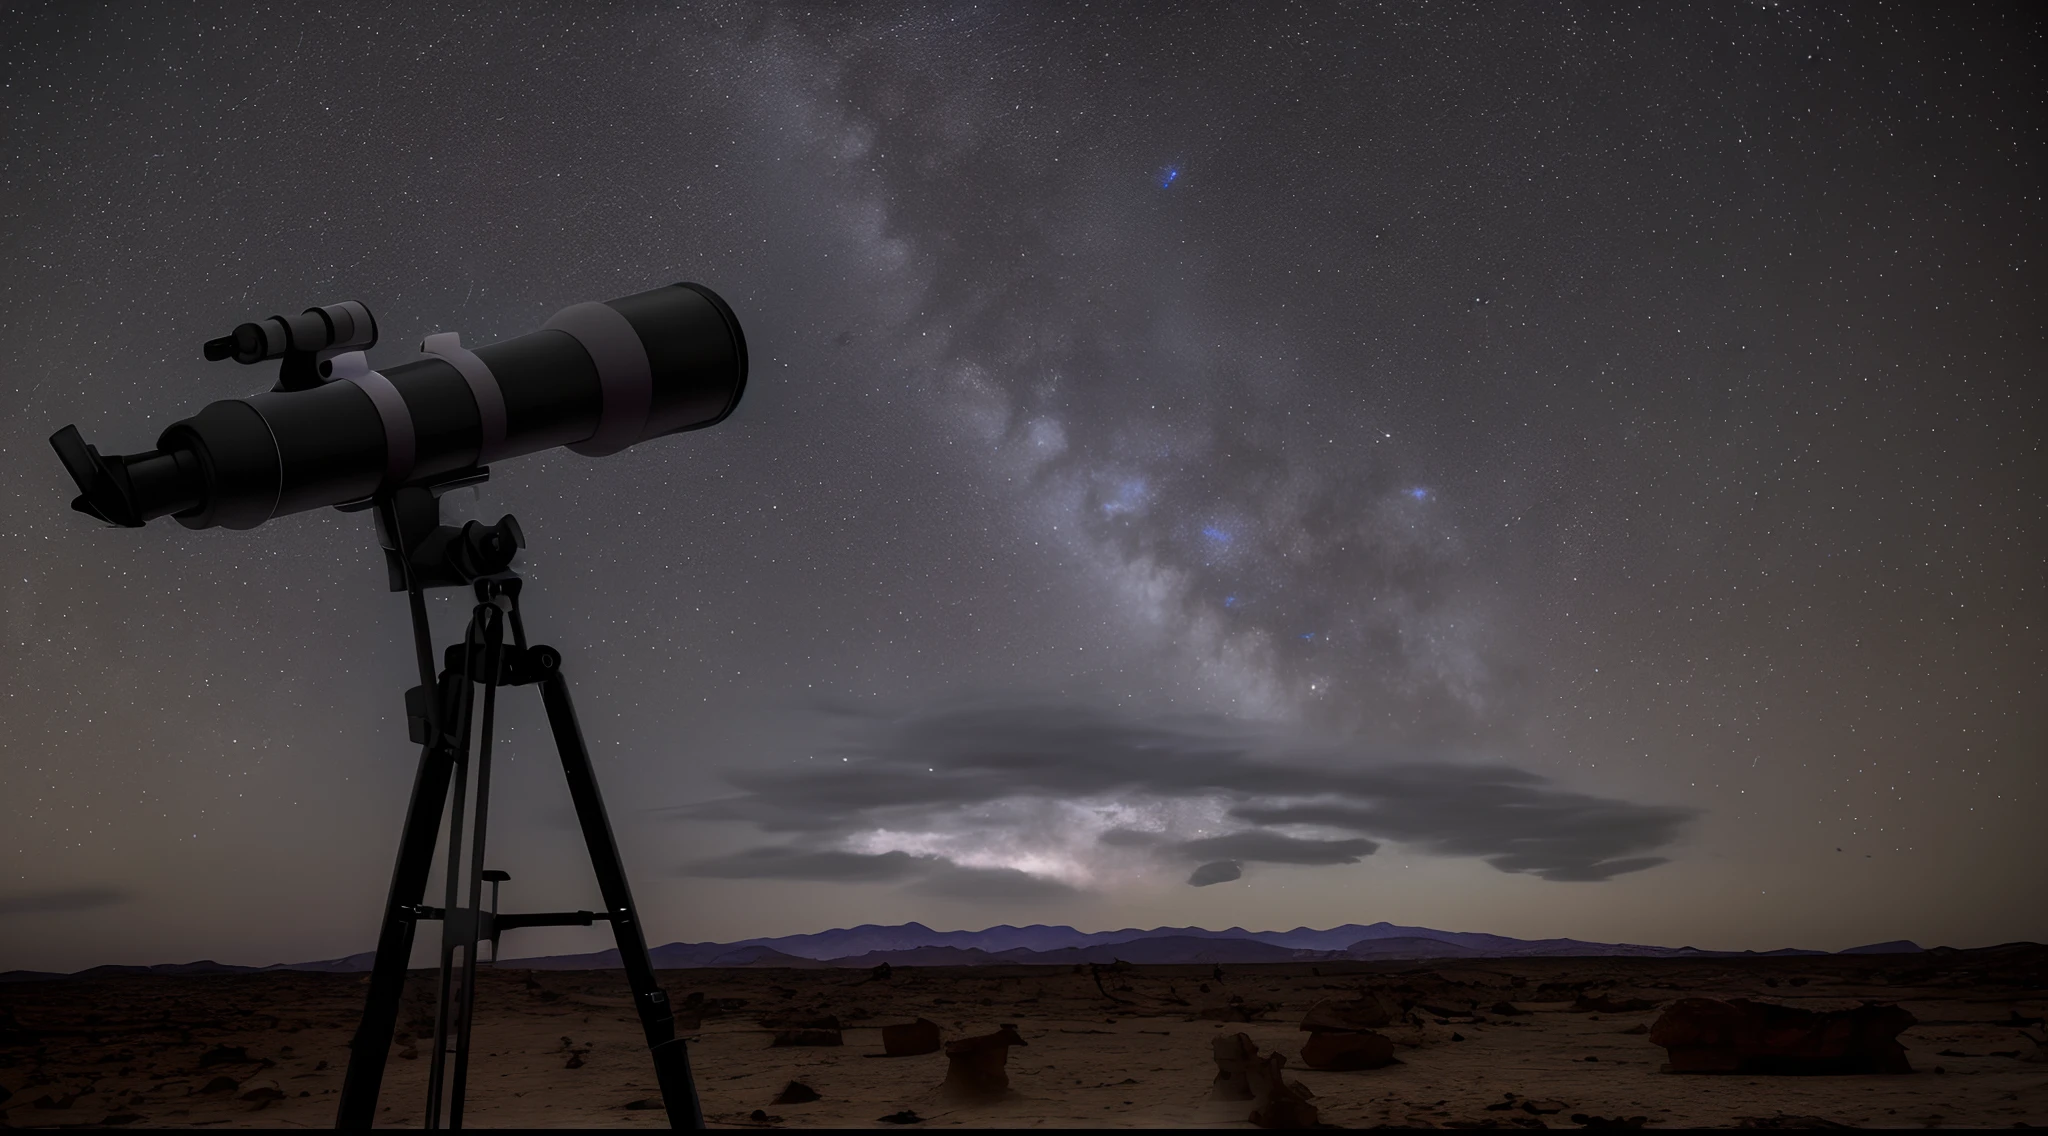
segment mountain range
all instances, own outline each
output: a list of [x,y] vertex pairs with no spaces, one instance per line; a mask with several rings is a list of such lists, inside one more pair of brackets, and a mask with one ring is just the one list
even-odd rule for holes
[[[1688,958],[1917,953],[1925,949],[1904,939],[1835,952],[1787,948],[1765,952],[1708,950],[1594,942],[1565,938],[1528,940],[1476,932],[1451,932],[1385,923],[1349,924],[1322,930],[1300,927],[1287,931],[1210,930],[1193,926],[1085,932],[1066,926],[996,926],[977,931],[937,931],[913,922],[894,926],[863,925],[808,934],[752,938],[729,943],[670,943],[650,950],[655,968],[742,967],[794,967],[953,966],[1130,962],[1134,964],[1203,964],[1471,958],[1580,957],[1651,957]],[[335,959],[254,967],[205,961],[177,964],[98,966],[72,974],[19,970],[0,972],[0,982],[132,974],[191,975],[289,971],[359,973],[371,969],[373,951]],[[535,969],[607,969],[619,966],[616,948],[592,953],[504,959],[500,967]]]

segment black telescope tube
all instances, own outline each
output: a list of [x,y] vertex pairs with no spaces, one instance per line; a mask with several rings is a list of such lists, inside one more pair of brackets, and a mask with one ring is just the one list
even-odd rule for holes
[[277,516],[361,500],[509,457],[565,446],[588,456],[603,456],[655,437],[714,425],[732,413],[744,390],[748,365],[744,337],[732,310],[710,289],[684,282],[601,303],[574,304],[538,331],[466,351],[450,334],[428,339],[425,358],[376,372],[343,373],[315,388],[216,402],[163,430],[154,452],[126,457],[98,455],[70,426],[51,439],[83,493],[73,507],[116,524],[137,525],[168,513],[188,528],[251,528]]

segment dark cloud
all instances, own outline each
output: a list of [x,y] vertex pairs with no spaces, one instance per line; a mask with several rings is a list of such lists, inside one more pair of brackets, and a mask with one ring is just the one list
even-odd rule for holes
[[1303,839],[1265,830],[1255,829],[1183,842],[1174,846],[1175,851],[1194,858],[1222,855],[1236,860],[1305,865],[1355,864],[1378,848],[1378,843],[1368,839],[1339,839],[1335,840]]
[[0,916],[61,913],[94,910],[128,902],[132,897],[126,892],[109,888],[81,888],[36,892],[13,896],[0,897]]
[[1242,867],[1237,861],[1224,860],[1202,864],[1193,871],[1187,881],[1192,886],[1203,887],[1239,879],[1242,875]]
[[1151,717],[1083,703],[1001,697],[962,698],[894,716],[841,709],[842,732],[831,753],[846,760],[732,771],[737,796],[671,810],[681,817],[748,821],[768,831],[801,834],[800,846],[747,853],[713,862],[714,874],[819,879],[910,879],[913,859],[825,850],[835,842],[878,831],[931,833],[961,845],[1046,848],[1071,856],[1077,835],[1057,808],[1152,809],[1161,815],[1212,804],[1242,829],[1224,832],[1113,827],[1085,832],[1092,854],[1323,865],[1356,863],[1389,839],[1437,855],[1479,857],[1498,869],[1558,881],[1599,881],[1666,862],[1656,852],[1674,841],[1693,810],[1590,796],[1504,764],[1437,759],[1315,740],[1236,720],[1211,717]]

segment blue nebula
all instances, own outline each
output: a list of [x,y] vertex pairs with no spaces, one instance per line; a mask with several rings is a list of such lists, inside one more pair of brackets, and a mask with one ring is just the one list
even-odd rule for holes
[[1299,637],[1304,640],[1313,640],[1316,633],[1310,632],[1301,634]]
[[1224,600],[1224,607],[1231,608],[1236,606],[1238,602],[1238,598],[1233,595],[1231,596],[1226,596]]
[[1427,498],[1428,492],[1425,488],[1419,487],[1409,490],[1409,495],[1416,500],[1423,500]]
[[1179,172],[1177,167],[1168,167],[1165,172],[1160,183],[1162,189],[1168,188],[1176,179]]
[[1227,544],[1232,540],[1230,534],[1214,526],[1207,526],[1202,531],[1203,535],[1209,539],[1218,543]]
[[1119,485],[1116,495],[1102,505],[1103,513],[1112,516],[1140,511],[1147,502],[1148,488],[1146,481],[1142,479],[1127,479]]

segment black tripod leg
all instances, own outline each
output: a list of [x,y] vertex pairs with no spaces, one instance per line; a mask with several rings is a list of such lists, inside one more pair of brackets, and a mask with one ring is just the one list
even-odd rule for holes
[[412,910],[421,903],[438,838],[453,765],[453,753],[437,741],[423,748],[392,879],[362,1020],[353,1040],[335,1125],[337,1129],[369,1129],[374,1123],[378,1097],[399,1010],[416,928]]
[[559,660],[550,649],[536,648],[548,667],[541,683],[542,696],[567,781],[652,1056],[672,1129],[702,1129],[704,1123],[684,1040],[675,1036],[675,1024],[667,995],[658,987],[622,864],[565,681],[559,669]]

